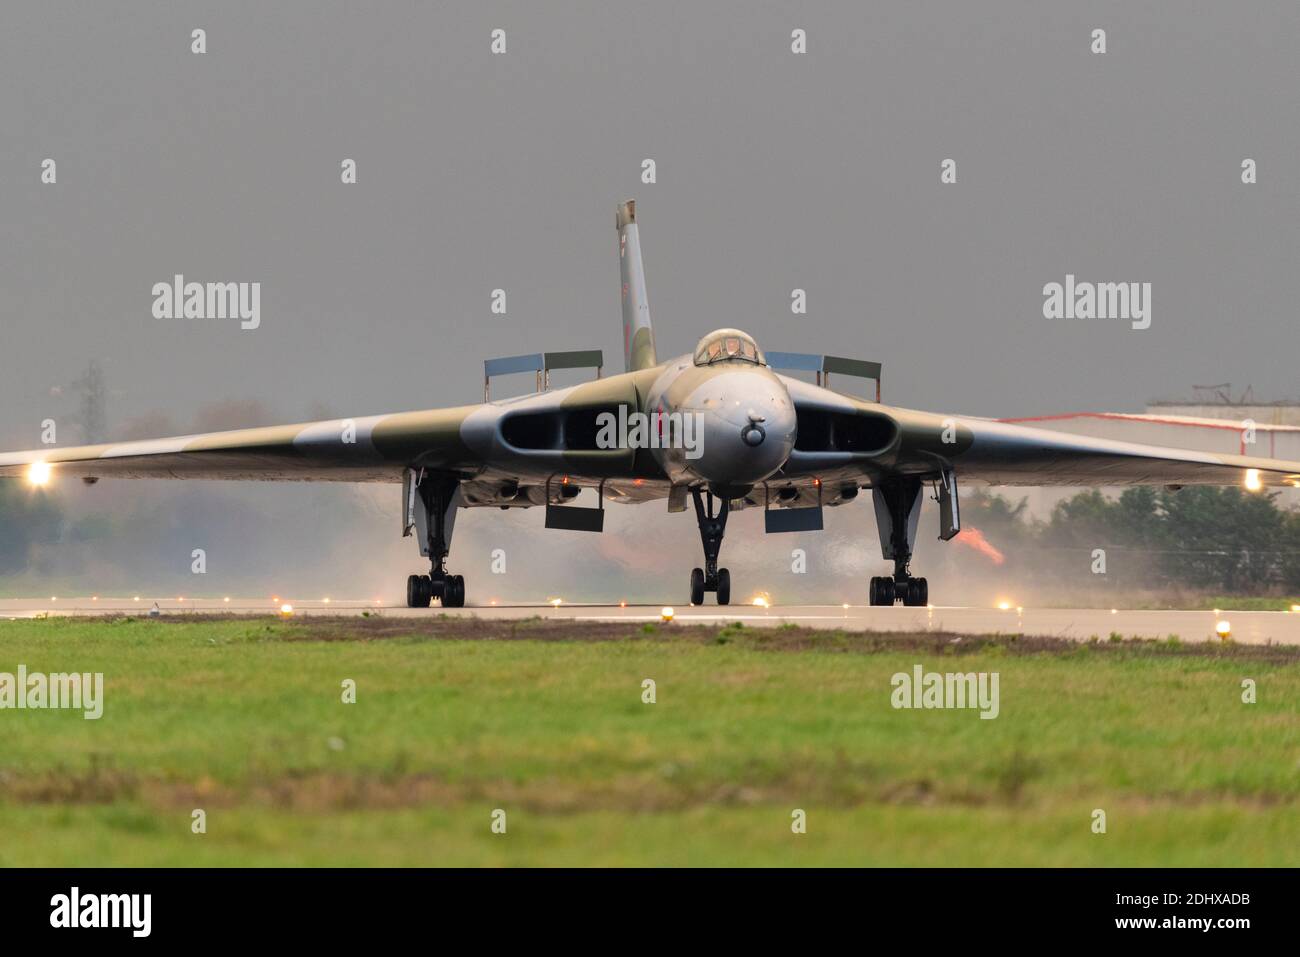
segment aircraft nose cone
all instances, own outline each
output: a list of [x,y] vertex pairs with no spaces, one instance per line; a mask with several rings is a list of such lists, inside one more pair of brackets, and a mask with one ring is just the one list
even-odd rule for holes
[[794,408],[786,389],[779,379],[765,370],[754,369],[718,375],[699,387],[688,400],[688,406],[702,416],[702,441],[696,459],[687,461],[687,467],[700,479],[718,486],[750,486],[767,478],[784,464],[793,447],[796,429]]

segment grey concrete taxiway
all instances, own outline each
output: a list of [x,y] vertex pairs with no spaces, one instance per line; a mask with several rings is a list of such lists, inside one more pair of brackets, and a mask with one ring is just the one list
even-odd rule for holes
[[[671,606],[674,621],[692,623],[742,622],[747,626],[776,626],[787,623],[816,628],[890,632],[940,630],[962,634],[1019,633],[1086,640],[1094,635],[1104,640],[1115,632],[1125,637],[1166,638],[1173,634],[1185,641],[1220,640],[1215,628],[1226,621],[1232,640],[1244,643],[1300,644],[1300,612],[1135,610],[934,606],[926,608],[817,605],[772,606],[734,605],[724,608],[711,604],[697,607],[681,604]],[[285,614],[296,616],[381,614],[387,617],[424,617],[441,614],[502,618],[544,617],[582,621],[660,621],[665,608],[657,605],[493,605],[443,610],[396,607],[373,600],[276,598],[219,598],[91,596],[0,600],[0,620],[48,615],[148,615],[156,604],[157,614],[169,617],[194,613]]]

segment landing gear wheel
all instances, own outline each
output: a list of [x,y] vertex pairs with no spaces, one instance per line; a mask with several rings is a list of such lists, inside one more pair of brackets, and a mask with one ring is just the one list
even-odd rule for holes
[[431,600],[431,584],[428,576],[410,575],[407,581],[407,607],[429,607]]
[[902,603],[906,606],[911,607],[921,604],[916,600],[919,592],[915,579],[910,579],[898,585],[898,590],[902,596]]
[[928,605],[928,584],[924,578],[910,578],[898,586],[901,591],[904,605],[912,607]]
[[730,598],[730,580],[729,569],[723,568],[718,570],[716,593],[717,604],[721,606],[725,606],[729,604]]
[[704,574],[701,568],[695,567],[692,571],[690,577],[690,601],[691,605],[696,606],[702,605],[704,600]]
[[894,580],[884,576],[878,576],[871,579],[869,589],[869,604],[876,606],[892,606],[895,601],[896,593]]
[[463,575],[452,575],[445,578],[442,600],[443,607],[452,608],[464,607],[465,599],[465,588]]

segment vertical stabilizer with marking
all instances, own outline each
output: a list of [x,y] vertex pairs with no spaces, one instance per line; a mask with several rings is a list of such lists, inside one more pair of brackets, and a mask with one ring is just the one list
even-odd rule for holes
[[628,200],[618,206],[616,222],[619,239],[622,309],[626,370],[630,372],[655,366],[658,363],[646,293],[646,284],[635,214],[635,200]]

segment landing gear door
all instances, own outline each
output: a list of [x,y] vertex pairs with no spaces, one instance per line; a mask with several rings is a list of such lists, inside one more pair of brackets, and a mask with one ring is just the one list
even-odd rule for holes
[[[418,529],[417,540],[421,557],[431,557],[430,540],[435,531],[436,516],[430,514],[424,496],[420,491],[420,483],[426,479],[426,471],[409,469],[403,475],[403,537],[409,537]],[[457,484],[447,497],[443,517],[442,542],[450,543],[457,514],[464,503],[460,488]]]
[[403,510],[402,537],[409,537],[423,516],[416,509],[422,510],[422,503],[416,489],[418,478],[414,469],[406,469],[403,473],[402,492]]
[[940,508],[940,540],[949,541],[960,532],[960,522],[958,498],[955,473],[951,470],[946,470],[940,474],[936,489],[936,495]]
[[[903,559],[910,558],[911,548],[915,541],[924,493],[924,484],[918,479],[911,479],[908,484],[895,483],[888,487],[873,486],[873,501],[883,558],[887,560],[894,560],[901,554]],[[906,548],[905,552],[901,550],[900,545]]]

